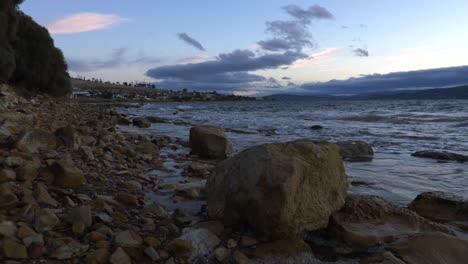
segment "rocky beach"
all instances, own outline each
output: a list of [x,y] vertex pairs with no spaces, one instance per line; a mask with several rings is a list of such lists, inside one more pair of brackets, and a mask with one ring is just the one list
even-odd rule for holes
[[[156,117],[132,118],[115,111],[110,105],[84,104],[42,96],[26,99],[19,96],[7,85],[2,85],[0,101],[1,138],[0,173],[1,188],[0,213],[1,255],[3,263],[254,263],[464,263],[468,249],[468,201],[453,194],[438,192],[423,193],[405,207],[393,204],[380,197],[348,194],[349,184],[341,157],[367,157],[373,154],[365,144],[349,143],[339,145],[306,139],[280,143],[262,144],[234,154],[232,144],[222,128],[202,125],[191,128],[189,142],[174,137],[131,132],[126,128],[134,126],[143,129],[152,125],[156,127],[164,120]],[[164,175],[171,172],[181,173],[176,181],[167,179]],[[187,210],[185,204],[200,204],[199,211]]]

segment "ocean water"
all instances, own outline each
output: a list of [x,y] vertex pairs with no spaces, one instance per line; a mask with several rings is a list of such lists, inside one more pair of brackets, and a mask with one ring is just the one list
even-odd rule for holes
[[[445,191],[468,196],[468,163],[448,162],[412,157],[411,153],[421,150],[443,150],[468,155],[468,101],[455,100],[451,101],[274,101],[250,102],[204,102],[182,103],[151,103],[139,108],[121,109],[121,112],[134,116],[155,116],[183,122],[186,124],[158,123],[145,130],[148,133],[162,134],[188,139],[190,126],[196,124],[209,124],[221,126],[228,129],[227,135],[232,139],[236,152],[255,145],[270,142],[286,141],[301,138],[319,139],[331,141],[360,140],[367,142],[373,146],[375,153],[374,160],[367,162],[344,162],[350,181],[363,181],[369,184],[350,187],[350,193],[379,195],[394,202],[404,205],[414,199],[417,194],[427,191]],[[311,130],[312,125],[322,125],[322,130]]]

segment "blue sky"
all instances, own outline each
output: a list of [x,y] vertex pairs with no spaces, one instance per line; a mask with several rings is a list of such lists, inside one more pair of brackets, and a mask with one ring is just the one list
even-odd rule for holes
[[[250,0],[226,1],[202,0],[198,1],[182,0],[167,1],[141,0],[137,2],[125,0],[102,1],[90,0],[26,0],[21,9],[50,30],[57,46],[62,49],[69,63],[72,75],[78,74],[115,81],[146,81],[157,82],[162,88],[185,88],[201,90],[218,90],[240,94],[267,93],[287,91],[299,92],[334,79],[341,80],[365,75],[448,67],[466,65],[468,60],[468,19],[466,15],[468,1],[410,0],[346,0],[308,1]],[[310,34],[306,40],[312,44],[285,50],[267,50],[259,46],[259,42],[283,37],[267,31],[267,22],[287,21],[299,24]],[[293,5],[309,15],[310,21],[302,24],[282,7]],[[257,67],[219,69],[230,64],[234,62],[259,63]],[[205,51],[200,50],[179,38],[177,33],[184,33],[204,47]],[[201,77],[186,73],[200,69],[216,70]],[[368,56],[356,56],[356,49],[368,52]],[[331,16],[320,17],[316,12],[326,10]],[[281,64],[272,55],[281,55]],[[232,54],[223,60],[219,54]],[[237,50],[253,53],[233,53]]]

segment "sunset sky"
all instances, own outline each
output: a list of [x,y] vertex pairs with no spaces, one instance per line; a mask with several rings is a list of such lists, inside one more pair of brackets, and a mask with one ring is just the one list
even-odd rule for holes
[[72,75],[82,75],[114,81],[140,81],[155,82],[160,88],[206,90],[242,94],[263,94],[283,92],[348,94],[377,89],[385,81],[387,90],[468,84],[468,67],[453,67],[468,65],[468,16],[468,1],[412,0],[342,0],[312,1],[249,0],[227,1],[203,0],[197,1],[183,0],[165,1],[143,0],[137,1],[119,0],[107,1],[85,0],[26,0],[21,9],[47,28],[66,57]]

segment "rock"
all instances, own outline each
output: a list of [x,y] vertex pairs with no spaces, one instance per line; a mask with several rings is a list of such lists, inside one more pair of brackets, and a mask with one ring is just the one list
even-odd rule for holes
[[239,251],[235,251],[232,255],[230,260],[230,264],[250,264],[251,262],[247,256],[241,252]]
[[116,200],[125,206],[129,208],[135,207],[139,207],[140,205],[139,201],[137,196],[131,194],[125,193],[120,193],[116,196]]
[[83,158],[89,161],[93,161],[95,158],[91,147],[87,146],[80,146],[79,150]]
[[219,221],[203,221],[205,222],[200,222],[193,225],[192,228],[203,228],[208,230],[214,234],[218,236],[220,236],[224,229],[224,228],[223,224]]
[[143,240],[136,232],[131,230],[126,230],[128,231],[123,231],[117,234],[115,238],[115,242],[118,246],[125,247],[137,247],[142,244]]
[[423,150],[425,151],[419,151],[412,154],[412,156],[424,158],[436,159],[440,160],[444,160],[457,161],[462,163],[468,161],[468,156],[462,155],[460,154],[443,151]]
[[56,215],[49,209],[43,208],[45,209],[38,209],[36,212],[34,223],[34,227],[37,231],[41,232],[46,231],[53,230],[55,226],[59,224],[61,222],[60,221]]
[[7,183],[5,183],[0,185],[0,208],[7,208],[15,206],[19,201],[18,202],[18,198],[14,192],[13,193]]
[[173,241],[167,246],[166,251],[170,254],[174,256],[180,256],[187,255],[191,253],[193,249],[192,243],[190,241],[179,239],[177,239]]
[[176,195],[183,197],[189,200],[199,200],[204,198],[205,196],[205,187],[203,186],[190,186],[192,187],[187,187],[180,189],[176,189],[175,192]]
[[132,122],[127,118],[123,116],[117,116],[117,123],[120,125],[130,125]]
[[0,169],[0,184],[3,183],[13,181],[17,180],[16,179],[16,175],[15,171],[10,169],[7,169],[3,168],[5,169]]
[[130,181],[123,181],[118,184],[125,188],[129,190],[141,190],[143,187],[141,183],[137,181],[133,180],[128,180]]
[[319,125],[314,125],[309,128],[312,130],[322,130],[323,128],[323,126]]
[[247,226],[260,236],[266,239],[279,239],[293,237],[305,230],[315,230],[327,227],[330,215],[341,208],[344,203],[348,188],[348,183],[343,164],[337,146],[328,142],[307,140],[298,140],[293,142],[265,144],[248,149],[218,164],[208,179],[206,186],[207,202],[207,213],[211,218],[220,219],[228,226]]
[[107,249],[98,249],[91,253],[86,256],[86,263],[89,264],[104,264],[108,263],[109,257],[110,255]]
[[152,261],[157,261],[161,258],[160,257],[157,251],[152,247],[149,247],[145,249],[144,252]]
[[111,264],[132,264],[132,262],[130,258],[124,250],[120,247],[111,255],[109,262],[110,261]]
[[236,248],[237,246],[237,241],[233,239],[229,239],[227,242],[227,247],[230,249]]
[[51,257],[55,259],[62,260],[71,259],[71,258],[83,255],[89,249],[89,245],[85,245],[81,244],[73,239],[69,238],[63,238],[59,240],[62,245],[61,245],[54,250],[51,254]]
[[7,237],[14,238],[17,231],[17,228],[14,222],[8,221],[2,221],[0,224],[0,235]]
[[17,234],[18,238],[22,239],[33,236],[37,235],[37,233],[31,228],[27,225],[25,224],[21,224],[19,229],[18,230]]
[[91,207],[87,205],[72,209],[69,214],[68,217],[68,221],[73,224],[78,224],[82,223],[85,227],[90,227],[92,224],[92,218]]
[[213,251],[221,242],[218,237],[206,229],[185,228],[181,237],[179,237],[179,240],[187,241],[191,243],[192,247],[191,254],[192,257],[202,256],[207,254]]
[[25,246],[11,239],[7,239],[2,240],[2,245],[3,253],[7,258],[18,259],[26,259],[28,258],[28,254],[27,250]]
[[391,252],[386,251],[384,252],[375,254],[371,256],[361,258],[360,260],[360,264],[404,264],[406,263],[394,256]]
[[6,158],[5,157],[4,164],[9,167],[16,168],[21,166],[24,165],[25,161],[25,160],[20,157],[12,156],[10,156]]
[[26,152],[33,153],[37,153],[41,149],[51,148],[55,147],[55,141],[53,137],[47,132],[43,130],[39,129],[28,129],[21,132],[16,143],[16,148],[21,151]]
[[82,185],[86,183],[86,179],[83,175],[82,171],[76,167],[72,161],[67,159],[63,159],[53,163],[51,167],[51,171],[52,171],[55,177],[55,184],[62,188],[74,188]]
[[150,123],[147,119],[143,118],[136,118],[134,119],[133,120],[133,125],[138,127],[141,128],[147,128],[151,127],[151,121]]
[[153,143],[149,142],[145,142],[147,143],[141,143],[136,146],[135,145],[135,150],[137,153],[144,154],[149,154],[153,156],[158,156],[159,154],[159,147]]
[[19,98],[11,87],[5,84],[0,84],[0,106],[1,106],[5,108],[10,107],[19,103]]
[[17,179],[24,181],[32,182],[38,175],[39,164],[35,164],[35,162],[33,162],[27,161],[26,163],[21,166],[17,169]]
[[144,216],[151,216],[160,218],[164,218],[168,217],[168,213],[166,211],[161,205],[157,204],[152,204],[144,206],[141,212]]
[[225,259],[226,260],[230,253],[230,250],[229,250],[224,247],[218,247],[220,248],[216,248],[216,250],[214,252],[215,258],[221,263],[223,263]]
[[279,257],[282,258],[286,258],[297,257],[305,253],[311,253],[312,251],[309,245],[302,240],[298,239],[288,239],[286,240],[277,240],[269,243],[259,244],[255,248],[246,250],[247,255],[252,256],[258,259],[264,259],[275,258]]
[[54,133],[54,134],[57,140],[57,145],[62,145],[68,148],[73,149],[77,149],[81,144],[80,136],[76,129],[71,126],[67,126],[57,129]]
[[196,126],[191,128],[190,133],[190,140],[191,153],[197,155],[204,158],[208,158],[223,159],[233,154],[233,149],[231,141],[227,137],[224,132],[223,128],[218,127],[214,126]]
[[43,183],[38,183],[36,186],[35,190],[34,188],[34,198],[35,198],[37,202],[55,207],[58,205],[57,201],[53,198],[50,195],[48,191],[46,186]]
[[355,195],[347,197],[345,205],[342,210],[333,214],[330,220],[329,229],[337,233],[349,244],[353,246],[364,247],[370,247],[392,242],[407,235],[422,232],[430,232],[439,231],[451,233],[447,228],[430,221],[405,208],[401,208],[386,201],[383,198],[375,196],[365,196]]
[[255,245],[259,243],[255,238],[249,236],[245,236],[245,235],[241,237],[240,242],[240,246],[243,247],[250,247]]
[[341,155],[343,159],[353,161],[367,161],[372,159],[373,158],[374,152],[371,145],[365,142],[361,141],[343,141],[341,142],[337,142],[338,145],[340,149],[340,155]]
[[441,233],[422,233],[411,235],[408,239],[391,246],[390,250],[397,253],[399,257],[403,259],[407,263],[439,263],[462,264],[467,262],[468,256],[468,241],[449,235]]
[[464,226],[466,231],[468,232],[468,199],[453,194],[442,192],[424,192],[426,193],[419,194],[412,202],[409,206],[409,208],[425,218],[442,223],[448,223],[457,226]]
[[206,178],[209,176],[210,172],[214,167],[215,166],[207,164],[199,163],[192,163],[187,166],[186,170],[189,174],[191,177]]

